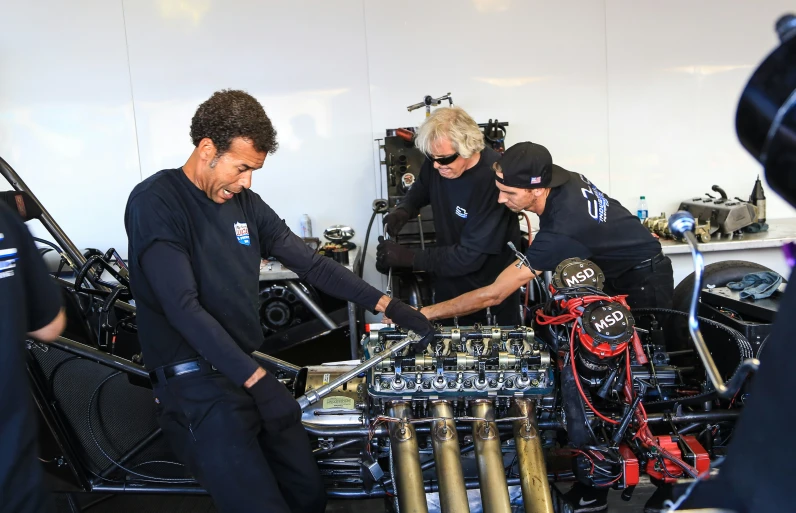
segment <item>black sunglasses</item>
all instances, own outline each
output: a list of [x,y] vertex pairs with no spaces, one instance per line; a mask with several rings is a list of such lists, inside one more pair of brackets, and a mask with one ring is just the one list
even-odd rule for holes
[[427,154],[427,156],[431,161],[439,164],[443,166],[449,165],[453,162],[460,156],[458,152],[451,155],[442,157],[433,157]]

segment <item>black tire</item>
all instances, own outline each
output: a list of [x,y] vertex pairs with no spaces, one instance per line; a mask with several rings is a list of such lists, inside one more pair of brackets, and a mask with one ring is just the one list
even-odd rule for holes
[[[730,260],[713,263],[705,266],[703,274],[702,285],[703,290],[708,284],[721,287],[732,281],[737,281],[743,278],[746,274],[763,271],[770,271],[771,269],[753,262],[738,260]],[[665,327],[667,334],[667,350],[682,350],[692,347],[688,332],[688,326],[686,317],[671,317]],[[676,286],[673,293],[673,309],[685,312],[689,311],[695,276],[692,272]],[[695,362],[697,358],[682,358],[677,364],[690,365]],[[715,345],[710,341],[706,340],[710,346]],[[706,339],[713,338],[706,335]],[[713,335],[712,330],[708,330]]]
[[[743,278],[746,274],[763,271],[773,271],[769,268],[753,262],[737,260],[730,260],[710,264],[705,266],[703,274],[702,287],[706,287],[708,284],[722,287],[732,281],[738,281]],[[692,272],[676,286],[673,293],[673,308],[680,311],[687,312],[690,306],[692,292],[695,278]]]

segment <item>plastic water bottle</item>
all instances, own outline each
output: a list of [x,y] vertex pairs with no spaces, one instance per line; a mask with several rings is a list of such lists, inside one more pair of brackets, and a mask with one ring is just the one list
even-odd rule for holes
[[646,220],[648,216],[648,207],[647,202],[644,195],[640,197],[637,208],[637,215],[640,221],[642,222]]
[[310,218],[307,214],[303,214],[300,221],[300,230],[302,238],[312,238],[312,227]]

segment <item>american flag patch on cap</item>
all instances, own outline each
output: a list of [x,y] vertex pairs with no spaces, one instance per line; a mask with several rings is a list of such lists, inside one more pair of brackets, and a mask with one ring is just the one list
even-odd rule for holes
[[535,176],[537,177],[532,177],[530,181],[531,184],[537,184],[541,183],[541,177],[539,176]]

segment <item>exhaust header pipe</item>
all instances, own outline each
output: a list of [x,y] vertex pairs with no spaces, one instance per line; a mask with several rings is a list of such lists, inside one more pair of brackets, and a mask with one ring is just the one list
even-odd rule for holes
[[524,417],[528,420],[513,420],[515,446],[518,461],[522,494],[525,513],[554,513],[553,505],[539,431],[536,425],[536,409],[534,401],[517,398],[512,409],[514,416]]
[[447,420],[434,420],[431,430],[432,442],[439,486],[439,499],[442,513],[470,513],[468,499],[460,456],[459,442],[455,424],[453,419],[454,415],[451,403],[447,401],[434,401],[431,406],[432,417],[445,419]]
[[491,400],[474,400],[471,407],[471,415],[476,418],[486,420],[474,420],[473,425],[473,435],[483,508],[485,513],[511,513],[511,508],[501,448],[500,435],[495,422],[494,408]]
[[423,477],[421,469],[417,436],[413,425],[407,421],[412,418],[411,402],[401,402],[392,403],[389,411],[391,417],[404,419],[408,422],[393,422],[390,426],[391,457],[394,463],[392,477],[401,513],[428,513]]

